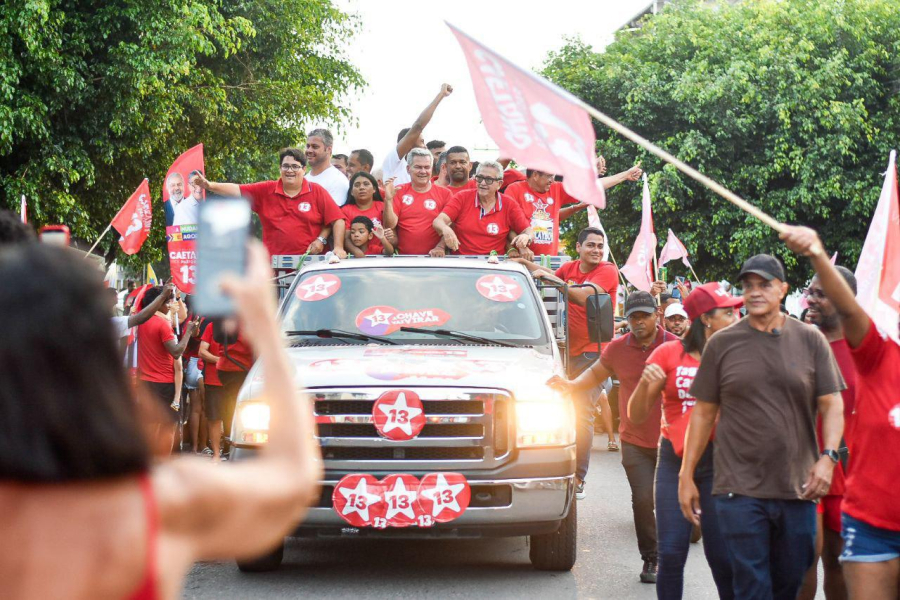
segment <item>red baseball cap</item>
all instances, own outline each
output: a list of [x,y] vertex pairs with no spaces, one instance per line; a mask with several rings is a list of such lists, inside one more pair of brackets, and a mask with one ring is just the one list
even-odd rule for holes
[[735,297],[730,294],[718,282],[710,282],[696,288],[683,300],[683,305],[690,319],[692,320],[709,311],[718,308],[722,308],[737,307],[743,305],[743,298],[739,297]]

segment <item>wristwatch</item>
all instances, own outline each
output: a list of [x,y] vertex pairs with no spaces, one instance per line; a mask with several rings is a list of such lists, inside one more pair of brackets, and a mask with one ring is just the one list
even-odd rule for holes
[[327,244],[327,239],[324,237],[319,236],[315,239],[324,245],[323,246]]
[[840,455],[836,450],[832,449],[826,449],[822,451],[821,456],[827,456],[832,462],[836,464],[840,462]]

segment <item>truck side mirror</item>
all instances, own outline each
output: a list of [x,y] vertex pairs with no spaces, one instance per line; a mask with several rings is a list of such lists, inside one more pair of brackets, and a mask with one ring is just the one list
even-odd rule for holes
[[612,340],[614,336],[614,309],[610,295],[604,293],[602,294],[592,294],[587,298],[586,309],[589,337],[589,341],[593,343],[604,342],[608,342]]

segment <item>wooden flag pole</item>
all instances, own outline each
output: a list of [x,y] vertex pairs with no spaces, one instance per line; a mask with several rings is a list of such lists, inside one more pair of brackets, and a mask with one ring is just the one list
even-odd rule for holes
[[696,281],[697,281],[698,285],[701,285],[702,283],[700,279],[697,275],[694,269],[690,264],[689,262],[689,267],[691,272],[694,276]]
[[102,233],[95,243],[91,247],[87,252],[87,256],[91,255],[93,251],[109,231],[112,225],[112,221]]

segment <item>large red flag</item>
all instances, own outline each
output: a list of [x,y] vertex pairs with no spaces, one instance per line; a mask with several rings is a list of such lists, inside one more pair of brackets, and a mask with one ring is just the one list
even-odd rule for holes
[[900,198],[895,160],[897,154],[892,150],[880,198],[861,253],[855,274],[858,282],[858,300],[880,330],[899,343],[898,320],[900,316]]
[[163,201],[166,202],[170,199],[169,184],[169,177],[175,174],[182,175],[184,186],[183,190],[184,196],[190,196],[189,183],[189,174],[194,171],[199,171],[205,175],[203,144],[201,143],[191,148],[180,155],[172,164],[167,172],[165,181],[163,187]]
[[690,268],[691,264],[688,260],[689,253],[684,245],[677,237],[671,229],[668,229],[668,234],[667,241],[660,254],[658,260],[658,264],[662,265],[672,260],[681,259],[683,264]]
[[119,243],[123,251],[127,254],[132,255],[138,252],[149,234],[152,222],[152,205],[148,180],[145,178],[112,221],[112,225],[120,235]]
[[650,292],[652,284],[655,279],[653,263],[657,241],[653,226],[650,193],[647,179],[645,174],[643,183],[642,206],[642,219],[640,231],[625,266],[621,268],[621,273],[639,290]]
[[589,115],[572,95],[542,78],[515,65],[448,23],[464,52],[472,79],[477,102],[486,128],[490,136],[499,147],[502,155],[512,157],[529,168],[562,175],[564,188],[570,195],[599,208],[605,208],[605,193],[598,180],[595,151],[596,139]]

